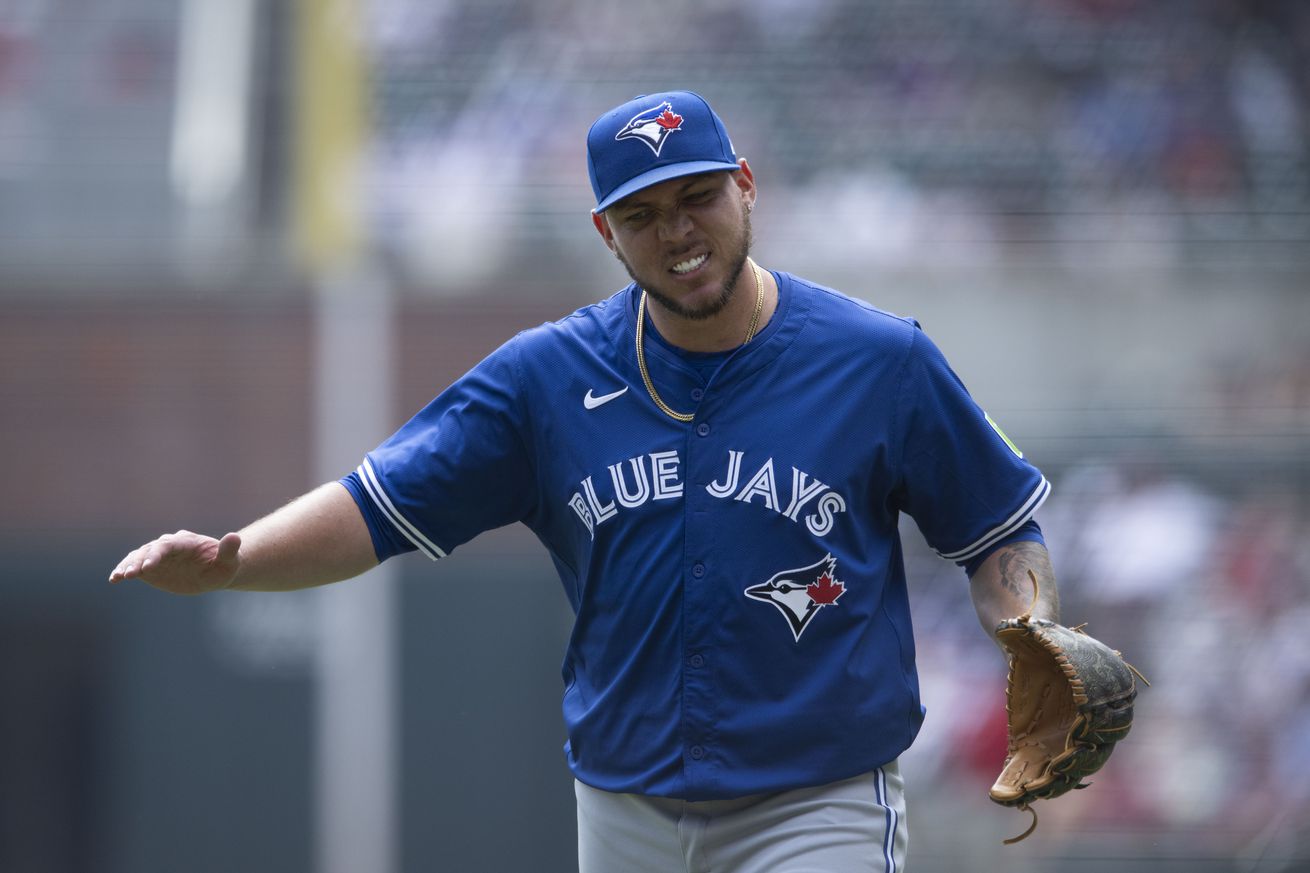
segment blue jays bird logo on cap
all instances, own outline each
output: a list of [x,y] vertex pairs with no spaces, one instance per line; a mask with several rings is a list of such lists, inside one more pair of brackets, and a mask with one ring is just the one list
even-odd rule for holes
[[637,139],[649,146],[654,153],[658,157],[665,141],[672,133],[681,129],[683,117],[673,112],[671,101],[665,101],[657,106],[633,116],[615,136],[615,140]]
[[836,559],[828,553],[823,559],[809,566],[780,572],[764,583],[747,588],[744,592],[746,596],[773,604],[786,619],[796,641],[823,607],[837,605],[837,601],[845,591],[845,584],[836,579]]

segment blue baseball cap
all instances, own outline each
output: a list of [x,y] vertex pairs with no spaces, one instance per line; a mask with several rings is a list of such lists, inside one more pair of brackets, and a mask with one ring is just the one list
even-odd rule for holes
[[619,200],[644,188],[676,177],[705,172],[738,169],[737,157],[723,123],[702,96],[688,91],[671,91],[649,95],[642,95],[609,111],[596,120],[588,133],[587,148],[589,175],[597,203],[592,212],[600,213]]

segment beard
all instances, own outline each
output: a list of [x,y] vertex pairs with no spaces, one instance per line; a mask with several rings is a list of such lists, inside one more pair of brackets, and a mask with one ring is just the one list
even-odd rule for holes
[[615,253],[634,282],[667,311],[682,318],[693,321],[702,321],[710,319],[722,312],[732,300],[747,261],[752,242],[752,229],[749,212],[743,203],[743,230],[740,243],[731,255],[727,277],[720,292],[716,297],[700,307],[691,307],[673,299],[659,290],[655,285],[639,276],[621,253]]

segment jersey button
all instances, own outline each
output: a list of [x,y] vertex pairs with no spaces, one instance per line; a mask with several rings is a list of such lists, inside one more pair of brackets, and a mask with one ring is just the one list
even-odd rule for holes
[[698,669],[704,666],[705,660],[701,654],[693,654],[689,660],[690,666]]
[[691,400],[698,402],[703,399],[704,395],[704,391],[699,388],[693,388],[690,393]]
[[695,760],[700,760],[704,758],[705,754],[705,750],[699,745],[694,745],[690,747],[689,752],[690,756]]
[[693,575],[697,578],[701,578],[705,575],[706,569],[703,563],[697,563],[693,565],[692,570]]
[[696,428],[696,432],[699,436],[704,437],[708,436],[711,429],[709,424],[701,421]]

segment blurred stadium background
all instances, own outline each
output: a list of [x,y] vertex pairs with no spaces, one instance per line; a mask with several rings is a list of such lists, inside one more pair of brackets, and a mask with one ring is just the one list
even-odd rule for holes
[[226,531],[341,472],[454,377],[512,333],[608,294],[627,280],[593,239],[582,139],[595,114],[640,92],[687,86],[709,95],[761,180],[756,257],[919,319],[944,348],[977,397],[1056,484],[1042,521],[1061,577],[1066,615],[1124,650],[1150,679],[1133,733],[1093,789],[1046,805],[1035,837],[1001,848],[1027,821],[984,797],[1003,748],[1002,665],[974,621],[960,570],[929,556],[906,525],[929,724],[906,760],[914,870],[1310,871],[1310,118],[1310,5],[1296,0],[674,0],[656,4],[542,0],[0,0],[0,455],[9,460],[0,518],[0,867],[5,873],[402,870],[567,871],[575,863],[571,782],[562,761],[558,666],[570,619],[547,560],[524,531],[494,532],[433,567],[419,557],[332,592],[181,599],[102,581],[125,550],[167,529]]

